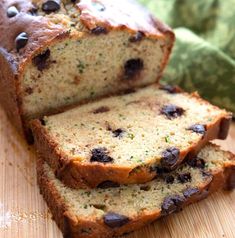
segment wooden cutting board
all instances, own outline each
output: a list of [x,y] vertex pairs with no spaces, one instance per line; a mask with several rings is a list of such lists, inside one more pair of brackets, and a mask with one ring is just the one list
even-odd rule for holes
[[[2,109],[0,107],[0,238],[63,238],[55,223],[52,221],[50,213],[45,203],[40,195],[36,184],[35,157],[34,151],[20,137],[7,119]],[[230,238],[235,238],[235,191],[233,192],[220,192],[201,202],[190,206],[184,209],[184,211],[162,219],[126,237],[131,238],[166,238],[170,237],[175,238],[215,238],[223,237]],[[228,139],[221,143],[224,148],[235,152],[235,123],[233,123]]]

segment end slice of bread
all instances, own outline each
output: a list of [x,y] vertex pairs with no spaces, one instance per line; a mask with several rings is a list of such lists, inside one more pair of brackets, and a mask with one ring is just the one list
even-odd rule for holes
[[[0,1],[0,31],[5,33],[0,35],[0,99],[10,118],[20,131],[23,128],[28,135],[28,120],[56,112],[66,106],[72,105],[88,100],[124,91],[133,87],[141,87],[158,81],[168,60],[175,38],[173,31],[167,26],[154,17],[147,9],[134,0],[62,0],[51,1],[39,0],[13,0],[9,1]],[[16,12],[14,17],[8,17],[7,12],[13,7]]]
[[163,170],[173,170],[183,161],[186,156],[190,157],[195,154],[210,140],[217,138],[225,138],[227,134],[231,117],[229,113],[214,106],[203,100],[196,94],[188,94],[171,87],[160,87],[156,84],[125,95],[110,97],[69,110],[63,113],[46,117],[41,121],[37,120],[33,121],[32,128],[38,153],[43,157],[62,181],[70,187],[79,188],[103,186],[108,182],[119,184],[143,183],[151,180]]
[[184,206],[205,198],[211,193],[221,188],[232,189],[235,185],[235,156],[231,153],[222,151],[218,146],[209,144],[192,160],[188,161],[175,171],[168,173],[163,172],[160,177],[150,182],[140,185],[132,185],[110,188],[87,190],[82,189],[78,190],[67,187],[59,180],[55,177],[53,171],[42,159],[38,159],[37,170],[40,190],[50,209],[56,222],[64,234],[64,237],[77,238],[89,238],[93,237],[100,238],[106,238],[118,236],[140,228],[162,216],[168,215],[179,210]]

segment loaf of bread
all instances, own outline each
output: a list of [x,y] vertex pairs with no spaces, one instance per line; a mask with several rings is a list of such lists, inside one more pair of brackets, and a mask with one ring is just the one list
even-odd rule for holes
[[202,199],[208,196],[209,194],[222,188],[231,189],[235,186],[235,159],[234,155],[220,150],[217,146],[211,145],[207,145],[194,159],[189,161],[175,171],[168,173],[162,172],[160,177],[155,180],[142,185],[132,185],[116,187],[109,187],[90,190],[77,190],[66,187],[60,180],[56,179],[53,172],[46,163],[39,159],[37,168],[40,190],[48,205],[56,222],[64,234],[64,237],[75,238],[107,238],[119,236],[132,231],[138,229],[162,216],[167,215],[179,210],[184,206]]
[[68,105],[79,103],[85,100],[125,90],[137,86],[141,86],[156,82],[161,75],[166,64],[174,41],[174,35],[170,28],[153,17],[148,11],[133,0],[96,0],[0,0],[0,99],[10,118],[20,131],[27,126],[28,120],[50,114]]
[[214,106],[203,100],[196,94],[189,94],[182,92],[176,87],[167,86],[163,87],[156,84],[140,89],[128,94],[106,98],[80,106],[62,113],[46,117],[42,120],[33,120],[32,127],[36,149],[52,168],[59,179],[72,188],[101,187],[107,183],[122,184],[143,183],[151,180],[163,170],[171,170],[176,168],[186,156],[193,156],[210,140],[218,138],[225,139],[227,135],[230,122],[231,114]]

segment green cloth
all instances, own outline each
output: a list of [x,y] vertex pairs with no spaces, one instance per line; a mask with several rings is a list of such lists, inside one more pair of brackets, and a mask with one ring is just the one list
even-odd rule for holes
[[235,0],[139,0],[149,8],[160,19],[168,24],[174,29],[176,36],[176,41],[170,61],[165,71],[162,81],[171,84],[177,84],[188,91],[198,91],[200,95],[217,105],[226,108],[235,113]]

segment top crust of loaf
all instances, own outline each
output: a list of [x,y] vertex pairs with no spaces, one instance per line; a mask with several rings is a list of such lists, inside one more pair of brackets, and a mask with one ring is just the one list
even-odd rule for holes
[[[100,0],[99,3],[104,6],[105,11],[97,11],[92,0],[81,0],[76,5],[78,12],[80,15],[80,21],[84,26],[81,31],[71,30],[62,20],[58,18],[59,24],[53,20],[56,18],[56,13],[52,13],[53,17],[48,17],[52,14],[42,16],[40,15],[32,15],[31,12],[37,5],[41,6],[42,2],[41,0],[34,1],[26,0],[4,0],[0,2],[0,13],[1,19],[0,26],[0,30],[3,34],[0,35],[0,53],[5,56],[12,65],[18,66],[13,68],[16,74],[20,73],[23,69],[24,64],[40,51],[43,48],[45,48],[56,41],[59,41],[67,37],[81,37],[83,33],[89,33],[91,29],[93,29],[98,26],[106,27],[109,30],[126,30],[134,33],[143,32],[147,37],[158,38],[170,37],[173,43],[174,38],[174,34],[171,29],[152,16],[148,11],[133,0],[110,1],[106,0]],[[29,36],[27,45],[18,52],[17,51],[15,45],[15,38],[22,32],[26,32]],[[9,18],[7,15],[7,9],[12,6],[17,6],[19,12],[15,17]]]

